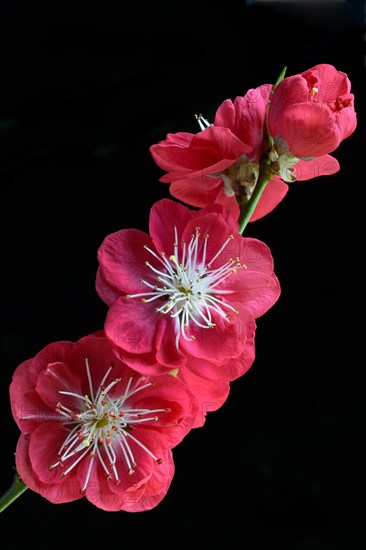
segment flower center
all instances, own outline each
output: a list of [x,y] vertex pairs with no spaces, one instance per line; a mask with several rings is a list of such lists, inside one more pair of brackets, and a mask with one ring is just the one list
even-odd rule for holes
[[338,112],[344,108],[350,105],[352,101],[352,98],[351,94],[344,94],[346,95],[338,96],[335,101],[330,104],[329,105],[333,112]]
[[[270,169],[273,175],[279,175],[284,182],[291,183],[296,181],[295,166],[300,159],[296,157],[291,153],[289,152],[287,143],[277,134],[274,138],[274,144],[270,152],[270,158],[271,162]],[[304,157],[303,160],[307,160]]]
[[164,303],[155,309],[157,313],[165,315],[169,314],[174,320],[176,332],[176,338],[175,345],[178,350],[180,336],[187,340],[195,340],[194,336],[186,333],[190,323],[205,329],[211,329],[216,326],[213,320],[213,313],[218,314],[226,320],[230,321],[229,313],[238,313],[238,311],[224,300],[224,295],[233,292],[225,289],[220,289],[220,285],[239,268],[246,268],[246,264],[241,264],[238,258],[222,261],[221,265],[213,270],[212,265],[218,260],[234,236],[230,236],[207,263],[209,234],[202,236],[199,227],[195,228],[195,234],[191,236],[190,242],[182,241],[179,251],[177,227],[174,227],[175,242],[173,248],[173,254],[167,258],[164,252],[159,255],[145,245],[145,249],[160,263],[158,268],[145,261],[152,272],[157,283],[141,279],[141,282],[150,290],[140,293],[127,295],[127,299],[141,297],[143,302],[148,303],[159,299]]
[[[140,447],[157,462],[161,464],[162,460],[157,457],[141,442],[132,433],[134,427],[139,424],[158,420],[157,413],[169,412],[169,409],[152,409],[134,408],[130,398],[135,394],[153,385],[152,381],[144,384],[145,377],[140,376],[135,380],[134,376],[130,377],[125,387],[123,395],[117,398],[110,397],[110,392],[121,382],[121,378],[116,378],[106,386],[104,385],[113,367],[109,367],[96,392],[94,390],[89,367],[89,360],[85,357],[85,362],[89,385],[89,395],[83,395],[67,391],[59,391],[60,394],[71,396],[80,401],[80,409],[72,410],[59,402],[55,411],[64,417],[63,424],[70,431],[58,452],[57,461],[49,466],[50,470],[57,467],[62,468],[61,476],[65,476],[78,464],[84,459],[89,461],[86,478],[80,493],[85,494],[95,460],[99,460],[108,478],[120,482],[118,467],[118,460],[122,460],[127,467],[128,474],[133,474],[137,465],[133,451],[134,444]],[[50,374],[56,375],[49,369]]]
[[[245,154],[242,154],[239,159],[226,169],[212,174],[208,174],[209,177],[217,178],[218,177],[222,179],[224,186],[224,192],[228,197],[235,196],[239,204],[244,204],[248,202],[252,194],[258,179],[259,171],[259,163],[252,163]],[[203,131],[214,124],[208,122],[201,114],[195,116],[202,132]]]
[[252,194],[257,182],[259,173],[259,163],[250,162],[248,158],[245,154],[242,154],[239,159],[230,166],[224,170],[210,175],[212,177],[221,177],[224,184],[224,191],[227,196],[235,196],[240,205],[248,202]]

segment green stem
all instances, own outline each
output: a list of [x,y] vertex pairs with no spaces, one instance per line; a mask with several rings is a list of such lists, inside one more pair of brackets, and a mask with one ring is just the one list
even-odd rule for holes
[[24,493],[27,487],[18,474],[15,474],[13,482],[11,486],[8,490],[0,499],[0,513],[6,508],[23,493]]
[[260,163],[260,170],[257,182],[250,199],[248,202],[240,207],[239,228],[239,234],[243,233],[250,218],[267,184],[272,178],[272,176],[269,171],[271,161],[269,157],[269,153],[273,145],[273,139],[268,128],[268,112],[272,96],[276,88],[284,78],[286,73],[287,67],[284,67],[272,88],[266,110],[266,121],[267,133],[266,137],[268,146],[267,151]]
[[239,227],[239,234],[243,234],[244,230],[250,219],[267,184],[272,177],[268,172],[268,168],[270,164],[270,160],[266,158],[261,161],[260,170],[257,183],[256,184],[252,194],[250,200],[240,208]]

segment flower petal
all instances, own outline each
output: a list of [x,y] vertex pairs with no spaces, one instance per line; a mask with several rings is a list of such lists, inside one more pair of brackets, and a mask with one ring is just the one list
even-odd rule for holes
[[314,75],[318,80],[317,89],[318,89],[317,96],[317,100],[322,102],[329,103],[335,100],[339,96],[349,93],[351,86],[350,81],[346,73],[337,70],[333,65],[327,64],[319,64],[301,73],[301,75],[306,81],[309,77]]
[[250,89],[244,96],[239,96],[235,98],[234,102],[228,99],[224,101],[218,109],[215,116],[214,122],[215,126],[223,126],[228,128],[244,143],[248,144],[250,149],[247,153],[249,159],[253,162],[259,161],[265,146],[264,136],[266,119],[266,111],[271,90],[273,86],[269,84],[264,84],[254,89]]
[[[29,454],[32,468],[41,482],[49,484],[59,484],[65,482],[66,478],[60,475],[77,459],[74,456],[66,460],[63,468],[59,466],[52,468],[50,467],[58,462],[59,451],[69,433],[68,429],[60,423],[56,422],[44,422],[33,432],[30,439]],[[76,481],[76,467],[67,474],[68,483]]]
[[214,202],[223,185],[222,179],[218,177],[213,177],[200,175],[193,178],[189,178],[173,181],[170,185],[169,190],[172,196],[186,203],[196,207],[203,207]]
[[252,271],[255,272],[264,272],[270,274],[272,274],[274,267],[273,257],[269,248],[264,242],[258,239],[247,237],[241,237],[239,242],[240,246],[238,252],[239,261],[246,265],[246,272]]
[[164,457],[162,464],[156,464],[150,478],[144,487],[144,492],[140,498],[136,499],[133,492],[129,496],[129,500],[126,502],[124,510],[132,512],[140,512],[150,510],[158,505],[166,495],[171,485],[175,471],[174,463],[171,452],[167,450]]
[[[226,377],[222,380],[212,380],[195,374],[191,369],[182,367],[178,372],[176,377],[180,380],[187,386],[197,399],[199,404],[198,413],[192,427],[195,428],[203,426],[206,420],[207,415],[209,412],[218,410],[225,402],[229,395],[230,389],[230,384]],[[200,360],[194,366],[195,370],[204,373],[206,368],[217,370],[217,365],[209,365],[207,368],[207,362]],[[195,358],[191,358],[189,362],[192,367]]]
[[188,208],[170,199],[163,199],[154,203],[150,211],[149,224],[149,231],[156,249],[159,253],[163,252],[168,256],[174,253],[175,234],[174,229],[176,227],[179,239],[180,238],[188,221],[192,219],[193,214]]
[[[254,338],[256,330],[256,324],[254,318],[248,310],[242,311],[242,317],[246,317],[246,323],[240,327],[240,337],[243,343],[242,350],[238,357],[228,359],[221,364],[216,364],[210,361],[203,360],[192,355],[189,359],[187,365],[187,369],[192,372],[199,378],[207,379],[207,383],[222,384],[226,382],[230,382],[242,375],[249,369],[253,362],[255,357],[255,353]],[[198,398],[201,390],[198,386]]]
[[227,128],[214,127],[213,125],[200,132],[194,134],[188,146],[172,144],[172,138],[167,142],[161,142],[150,147],[150,151],[155,161],[158,165],[168,167],[178,174],[175,176],[180,179],[178,175],[181,170],[181,175],[185,175],[189,172],[195,172],[206,171],[205,173],[212,173],[225,168],[234,162],[242,154],[247,152],[251,149],[237,137]]
[[[246,332],[246,323],[253,318],[246,308],[241,307],[242,304],[234,303],[229,304],[238,311],[236,313],[226,310],[230,315],[229,320],[223,317],[215,311],[211,311],[214,328],[202,328],[191,322],[187,330],[188,337],[193,336],[192,340],[181,337],[180,342],[180,346],[184,353],[197,359],[207,360],[210,364],[221,365],[234,357],[238,357],[243,351],[245,346]],[[213,378],[210,374],[207,378]]]
[[260,271],[257,272],[248,270],[237,270],[236,274],[232,277],[228,277],[221,287],[227,292],[228,290],[231,294],[226,294],[222,297],[229,303],[237,303],[236,306],[240,311],[240,305],[245,303],[245,307],[251,312],[255,319],[261,316],[265,313],[275,304],[279,297],[281,291],[278,279],[273,273],[271,274]]
[[157,414],[157,419],[153,423],[145,424],[141,424],[141,430],[145,425],[151,430],[157,429],[164,437],[170,448],[176,446],[185,436],[192,427],[198,413],[198,402],[192,393],[191,388],[183,383],[178,379],[170,374],[166,374],[154,378],[154,385],[146,389],[141,397],[134,401],[134,408],[154,410],[162,408],[167,410]]
[[150,270],[144,263],[152,258],[151,256],[143,246],[147,245],[153,248],[151,237],[142,231],[135,229],[124,229],[106,236],[98,250],[98,259],[100,271],[96,281],[96,289],[101,298],[106,300],[109,306],[110,299],[117,294],[130,294],[141,292],[142,284],[141,286],[140,278],[145,276],[150,277]]
[[139,299],[120,297],[111,306],[108,311],[105,321],[105,331],[107,336],[116,346],[120,347],[130,353],[140,354],[148,353],[155,349],[156,327],[158,315],[155,311],[155,306],[150,303],[142,304]]
[[253,222],[263,217],[272,211],[283,199],[286,195],[290,187],[279,177],[275,176],[266,186],[251,217],[249,221]]
[[73,480],[59,478],[59,483],[52,483],[52,484],[41,482],[32,468],[29,454],[30,438],[22,434],[18,441],[16,449],[16,468],[21,478],[27,486],[30,489],[34,491],[51,502],[57,504],[69,502],[83,498],[79,489],[79,484]]
[[343,137],[331,110],[327,105],[324,104],[310,103],[299,103],[287,106],[276,119],[270,117],[269,128],[273,137],[278,135],[285,140],[291,153],[298,158],[303,157],[317,157],[328,154],[335,150]]
[[296,179],[300,181],[312,179],[320,176],[327,175],[331,175],[339,171],[340,167],[338,162],[335,158],[330,155],[323,155],[314,159],[308,160],[301,160],[295,164],[294,169]]

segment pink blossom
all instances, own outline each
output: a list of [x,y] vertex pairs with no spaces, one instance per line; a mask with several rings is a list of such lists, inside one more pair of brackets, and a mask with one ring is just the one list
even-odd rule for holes
[[148,374],[157,374],[185,367],[198,376],[212,380],[233,380],[245,372],[254,360],[253,343],[256,319],[270,309],[280,296],[280,285],[273,271],[273,260],[269,249],[264,243],[256,239],[242,237],[238,232],[238,226],[228,210],[217,204],[195,211],[169,199],[163,199],[152,205],[149,222],[150,235],[135,229],[123,229],[105,237],[98,251],[99,267],[96,280],[96,290],[109,307],[104,326],[107,335],[119,350],[120,357],[135,370]]
[[[210,125],[202,116],[197,117],[202,130],[196,134],[184,133],[168,134],[165,140],[151,146],[150,151],[154,161],[168,173],[161,177],[160,181],[170,184],[170,192],[172,196],[190,205],[201,208],[213,203],[219,203],[229,209],[236,221],[239,217],[239,204],[245,204],[250,198],[258,178],[261,158],[268,144],[266,120],[266,112],[273,85],[265,84],[250,90],[243,96],[236,97],[234,101],[227,99],[219,106],[214,118],[214,124]],[[322,175],[330,175],[339,170],[338,161],[328,155],[316,160],[291,159],[282,155],[280,159],[279,171],[266,186],[249,221],[255,221],[272,211],[285,196],[289,188],[287,183],[296,180],[305,180]]]
[[64,503],[85,497],[96,506],[108,511],[124,510],[133,512],[148,510],[156,506],[166,495],[174,474],[172,448],[180,442],[192,427],[198,412],[198,404],[185,385],[169,374],[154,379],[135,372],[115,356],[109,339],[100,333],[87,336],[75,343],[64,341],[49,344],[34,357],[20,364],[15,371],[10,387],[11,408],[16,422],[22,432],[16,450],[16,466],[20,476],[28,487],[54,503]]
[[285,78],[277,87],[272,98],[268,114],[268,124],[270,133],[274,138],[278,137],[286,143],[289,152],[297,158],[318,157],[329,154],[337,148],[342,141],[353,133],[356,127],[356,115],[354,107],[354,95],[350,93],[351,84],[347,75],[329,64],[319,64],[299,74]]

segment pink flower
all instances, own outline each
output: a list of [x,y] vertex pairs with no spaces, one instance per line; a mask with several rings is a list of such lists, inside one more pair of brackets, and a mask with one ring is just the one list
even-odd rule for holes
[[98,507],[108,511],[124,510],[133,512],[148,510],[156,506],[166,495],[174,474],[174,465],[171,449],[178,444],[192,427],[198,412],[198,404],[185,385],[169,374],[154,379],[134,372],[114,355],[110,341],[102,333],[86,336],[75,343],[64,341],[49,344],[34,357],[20,364],[15,371],[10,387],[11,406],[14,418],[22,432],[16,450],[16,466],[20,476],[28,487],[54,503],[63,503],[78,499],[85,495],[88,500]]
[[256,239],[242,237],[238,232],[238,226],[228,210],[218,204],[194,211],[167,198],[153,204],[149,221],[150,235],[135,229],[123,229],[107,236],[98,250],[99,267],[96,282],[97,292],[109,307],[104,326],[107,335],[119,350],[120,357],[133,368],[143,373],[157,374],[185,367],[201,378],[229,381],[238,377],[248,369],[254,358],[253,344],[256,318],[264,314],[279,298],[280,285],[273,271],[273,260],[269,249],[264,243]]
[[319,64],[299,74],[285,78],[277,87],[272,98],[268,115],[268,124],[270,133],[274,138],[278,137],[285,142],[289,152],[296,157],[320,157],[334,151],[342,141],[353,133],[356,127],[356,115],[354,107],[354,95],[350,93],[351,85],[349,78],[345,73],[337,70],[331,64]]
[[[239,204],[245,204],[250,198],[258,179],[261,158],[268,144],[266,121],[266,113],[272,85],[266,84],[248,91],[244,96],[237,96],[233,102],[229,98],[223,102],[216,112],[213,125],[209,124],[202,116],[197,117],[202,130],[196,134],[183,133],[168,134],[166,139],[150,147],[151,154],[156,163],[168,173],[161,177],[160,181],[170,184],[171,195],[188,204],[198,207],[204,207],[213,203],[222,204],[232,212],[236,221],[239,217]],[[278,174],[267,184],[249,221],[255,221],[272,211],[285,196],[289,188],[287,184],[295,179],[305,180],[322,175],[330,175],[339,170],[338,162],[331,157],[325,156],[315,161],[287,158],[282,155],[278,164]],[[273,160],[277,161],[281,155],[276,155]]]

